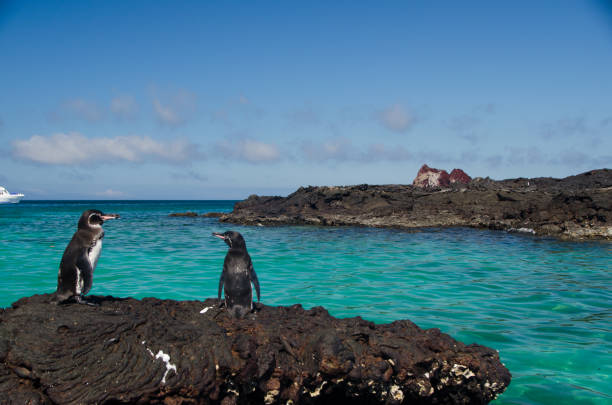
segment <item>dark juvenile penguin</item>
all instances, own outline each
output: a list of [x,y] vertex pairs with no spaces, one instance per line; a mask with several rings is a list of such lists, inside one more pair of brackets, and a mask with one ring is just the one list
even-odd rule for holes
[[220,233],[213,233],[213,235],[224,240],[229,247],[228,251],[225,258],[223,268],[219,282],[218,293],[218,298],[221,302],[221,292],[224,288],[225,306],[234,317],[241,318],[253,309],[253,293],[251,283],[255,286],[255,290],[257,294],[258,303],[260,299],[260,291],[259,282],[250,257],[247,251],[245,240],[240,233],[233,231],[228,231],[222,234]]
[[118,214],[105,214],[98,210],[86,210],[81,216],[78,223],[78,228],[65,250],[62,257],[58,274],[58,284],[56,294],[57,302],[62,303],[73,298],[78,303],[87,303],[83,296],[88,293],[92,287],[93,273],[96,267],[101,251],[104,234],[102,227],[103,221],[118,218]]

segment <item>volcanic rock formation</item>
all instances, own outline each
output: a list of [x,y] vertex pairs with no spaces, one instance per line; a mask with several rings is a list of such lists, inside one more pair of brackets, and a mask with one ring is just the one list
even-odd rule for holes
[[511,379],[510,372],[501,364],[497,351],[476,344],[466,345],[435,329],[423,330],[407,320],[378,325],[359,318],[336,319],[320,306],[305,311],[300,305],[285,307],[258,306],[256,312],[243,319],[233,319],[211,298],[203,302],[163,300],[148,298],[142,300],[89,296],[98,306],[72,304],[59,306],[51,303],[51,294],[22,298],[10,308],[0,310],[0,403],[11,404],[202,404],[345,403],[412,403],[469,404],[486,403],[504,391]]
[[432,168],[424,164],[420,169],[417,175],[413,181],[413,185],[419,187],[427,188],[428,187],[448,187],[450,184],[450,177],[448,173],[444,170]]
[[472,179],[461,169],[453,169],[450,175],[444,170],[429,167],[428,165],[424,164],[420,169],[413,181],[413,186],[424,188],[447,187],[452,183],[459,183],[468,184]]
[[[220,215],[220,221],[225,222],[256,225],[302,224],[321,225],[348,225],[403,228],[462,226],[524,232],[531,234],[571,239],[598,238],[612,240],[612,169],[600,169],[561,179],[547,178],[521,178],[497,181],[486,178],[476,178],[467,184],[457,181],[442,187],[429,186],[425,188],[407,185],[375,185],[303,187],[286,197],[254,195],[245,200],[235,204],[233,212]],[[422,178],[427,184],[434,175],[444,179],[443,175],[430,171]],[[454,171],[457,178],[462,178],[461,173]]]
[[471,182],[472,178],[466,173],[461,169],[454,168],[451,172],[449,177],[450,183],[460,183],[467,184]]

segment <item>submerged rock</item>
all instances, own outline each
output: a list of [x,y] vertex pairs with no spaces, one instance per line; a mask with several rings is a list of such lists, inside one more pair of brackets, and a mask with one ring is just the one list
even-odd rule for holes
[[336,319],[320,306],[305,311],[300,305],[285,307],[259,306],[255,313],[244,319],[231,319],[214,298],[203,301],[178,301],[147,298],[142,300],[107,297],[88,297],[98,306],[78,305],[53,305],[49,294],[20,299],[9,309],[0,309],[0,396],[2,403],[29,404],[75,403],[128,404],[286,403],[303,404],[330,403],[418,403],[463,404],[486,403],[504,391],[510,382],[510,373],[501,363],[497,351],[476,344],[466,345],[435,329],[423,330],[406,320],[377,325],[359,318]]
[[224,214],[225,213],[215,212],[210,212],[202,214],[203,217],[212,218],[218,218],[223,216]]
[[172,217],[196,217],[199,215],[195,212],[193,212],[187,211],[189,212],[175,213],[170,213],[169,216]]

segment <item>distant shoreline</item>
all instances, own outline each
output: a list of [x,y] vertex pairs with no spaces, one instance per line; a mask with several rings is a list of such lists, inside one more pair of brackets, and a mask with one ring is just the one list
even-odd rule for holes
[[27,203],[33,203],[60,202],[64,203],[69,202],[79,203],[88,202],[98,202],[102,203],[107,202],[131,203],[132,202],[136,203],[143,202],[238,202],[243,200],[235,199],[28,199],[24,199],[18,204]]
[[236,203],[232,212],[218,215],[221,222],[249,225],[284,225],[359,226],[408,229],[438,227],[465,227],[500,230],[572,240],[585,240],[589,239],[612,240],[612,169],[600,169],[561,179],[547,178],[520,178],[497,181],[486,178],[476,178],[468,184],[453,184],[445,188],[422,188],[410,185],[374,185],[302,187],[287,197],[253,195],[243,201]]

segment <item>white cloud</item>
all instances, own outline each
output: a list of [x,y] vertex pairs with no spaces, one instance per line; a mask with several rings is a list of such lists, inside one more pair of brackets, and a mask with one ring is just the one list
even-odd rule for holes
[[120,191],[109,189],[106,190],[101,192],[99,192],[93,193],[97,196],[101,197],[116,198],[125,196],[125,193]]
[[244,95],[241,95],[237,97],[220,104],[210,113],[210,122],[217,124],[222,124],[229,127],[250,126],[252,122],[260,120],[265,114],[264,110],[256,104],[250,99]]
[[466,115],[462,115],[454,117],[448,122],[448,127],[452,130],[459,132],[473,131],[477,127],[481,124],[481,119],[474,115],[468,114],[464,114]]
[[354,146],[350,140],[346,138],[334,138],[318,144],[308,141],[303,143],[301,149],[303,155],[307,160],[320,162],[327,161],[344,162],[351,161],[367,163],[371,163],[383,161],[404,161],[413,159],[413,154],[404,147],[399,145],[391,146],[380,143],[376,143],[361,147]]
[[195,110],[196,104],[196,98],[195,94],[184,90],[180,90],[163,102],[157,97],[153,97],[153,105],[155,113],[160,123],[172,126],[177,126],[183,124],[188,120]]
[[546,122],[541,125],[540,132],[544,138],[549,139],[563,137],[581,136],[591,134],[595,132],[590,126],[586,117],[584,116],[576,116],[574,117],[565,117],[552,122]]
[[363,155],[363,159],[365,162],[386,161],[405,161],[413,159],[413,154],[408,150],[402,146],[398,146],[390,147],[380,143],[375,144],[371,144],[368,148],[367,152]]
[[415,118],[402,104],[394,104],[388,108],[379,112],[378,115],[378,119],[383,126],[391,131],[403,133],[409,130],[415,124]]
[[153,102],[154,107],[158,120],[162,123],[172,125],[178,125],[184,122],[184,121],[171,107],[167,106],[163,106],[158,99],[154,99]]
[[575,168],[581,168],[596,169],[608,167],[612,164],[612,154],[595,156],[589,153],[580,152],[577,148],[572,150],[565,150],[560,152],[548,161],[551,164]]
[[191,180],[203,183],[208,181],[208,177],[200,173],[193,170],[188,170],[190,171],[180,173],[178,172],[172,173],[171,176],[173,178],[180,181],[185,180]]
[[170,142],[160,142],[145,136],[120,136],[112,138],[88,138],[79,133],[59,133],[49,136],[35,135],[26,140],[18,140],[13,142],[13,156],[19,158],[38,163],[53,165],[72,165],[111,162],[130,162],[159,161],[176,164],[192,160],[195,156],[196,147],[185,140],[178,140]]
[[316,126],[322,124],[322,120],[319,114],[310,106],[309,106],[291,111],[286,114],[286,118],[290,124],[294,125],[292,126],[305,127]]
[[124,119],[129,118],[133,118],[137,114],[138,110],[138,106],[135,100],[132,96],[126,95],[121,95],[116,97],[111,100],[110,109],[113,114],[118,118]]
[[246,139],[240,139],[232,141],[225,141],[217,144],[217,150],[226,158],[230,158],[244,160],[251,163],[258,163],[279,161],[280,157],[280,151],[276,145],[262,142],[248,138]]
[[311,141],[307,141],[302,144],[301,151],[307,160],[316,161],[320,162],[333,160],[338,161],[342,161],[357,160],[358,152],[353,146],[349,138],[334,138],[317,144]]
[[66,113],[76,118],[85,120],[90,122],[94,122],[99,121],[102,117],[102,111],[95,102],[88,101],[84,99],[79,98],[77,99],[70,100],[62,104],[62,110]]
[[251,162],[260,161],[266,161],[277,160],[279,157],[279,153],[278,148],[274,145],[256,141],[250,140],[246,140],[242,142],[242,152],[245,158]]

